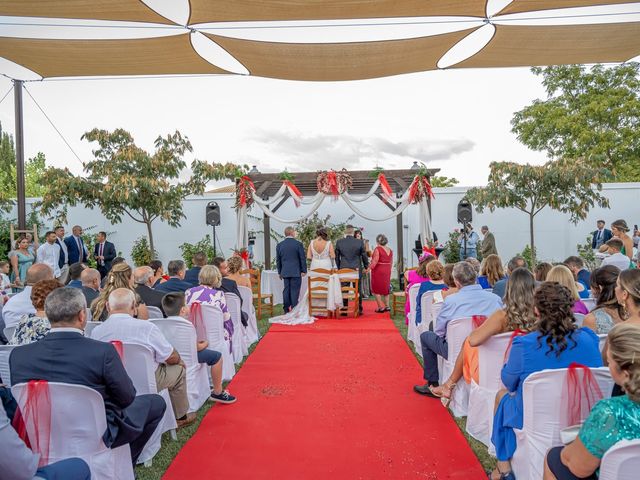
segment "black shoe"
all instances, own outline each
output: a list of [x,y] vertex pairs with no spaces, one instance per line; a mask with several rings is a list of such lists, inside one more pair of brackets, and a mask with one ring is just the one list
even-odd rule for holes
[[434,386],[438,386],[438,382],[433,382],[431,383],[427,383],[423,385],[417,385],[413,387],[414,391],[422,395],[429,396],[433,397],[433,394],[431,392],[430,387]]
[[220,394],[211,393],[210,400],[219,403],[228,404],[235,403],[237,399],[232,395],[227,392],[228,391],[223,390]]

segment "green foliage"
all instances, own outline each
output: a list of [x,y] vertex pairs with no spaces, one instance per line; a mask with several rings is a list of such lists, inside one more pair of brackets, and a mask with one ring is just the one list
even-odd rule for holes
[[437,176],[438,175],[431,177],[430,181],[431,187],[439,187],[443,188],[456,186],[460,183],[455,177]]
[[592,237],[590,234],[586,239],[585,243],[581,244],[577,244],[576,248],[579,256],[584,262],[587,269],[591,271],[596,268],[596,259],[595,254],[592,248]]
[[42,201],[42,210],[46,215],[61,207],[63,219],[68,205],[82,204],[91,207],[99,207],[103,215],[113,223],[120,223],[124,215],[147,226],[149,248],[154,249],[152,225],[155,220],[163,221],[173,227],[178,227],[184,217],[182,201],[186,196],[203,194],[208,181],[218,180],[239,174],[244,168],[231,163],[219,164],[195,160],[190,164],[191,175],[187,181],[181,181],[180,176],[186,166],[183,156],[192,150],[191,142],[178,131],[165,137],[159,136],[155,142],[155,152],[151,154],[135,145],[133,137],[124,129],[117,129],[112,132],[96,129],[84,134],[83,138],[90,142],[97,142],[98,148],[93,152],[95,159],[84,166],[85,176],[75,176],[67,169],[47,168],[43,180],[49,187]]
[[156,251],[151,248],[148,241],[146,237],[138,237],[134,243],[131,253],[131,256],[136,267],[148,265],[153,260],[157,259],[158,255]]
[[449,233],[449,238],[445,244],[443,253],[446,263],[455,263],[461,260],[460,255],[459,240],[461,232],[457,229]]
[[532,270],[536,264],[536,253],[537,253],[535,248],[532,249],[530,245],[527,245],[518,255],[523,257],[525,260],[529,269]]
[[286,169],[280,173],[279,178],[280,180],[284,181],[288,181],[293,182],[296,176],[289,172]]
[[207,234],[203,239],[194,244],[186,242],[180,245],[179,247],[182,253],[182,256],[188,268],[192,268],[193,264],[192,258],[194,254],[201,252],[205,253],[209,262],[211,262],[216,255],[213,248],[211,237]]
[[331,216],[329,215],[322,219],[317,212],[311,216],[297,223],[296,228],[298,239],[302,242],[306,249],[310,243],[316,236],[316,230],[321,227],[325,227],[328,231],[329,239],[334,242],[343,236],[347,222],[353,219],[355,215],[350,216],[346,221],[336,224],[331,223],[330,220]]
[[512,130],[523,144],[535,150],[544,151],[552,158],[583,158],[592,167],[603,166],[613,171],[616,181],[640,181],[640,90],[640,65],[636,63],[628,63],[609,67],[597,65],[590,68],[582,65],[570,65],[532,68],[533,74],[541,76],[547,95],[547,100],[538,100],[513,115]]
[[493,212],[497,208],[515,208],[529,215],[530,235],[530,247],[535,248],[534,229],[534,217],[546,207],[569,214],[571,222],[575,223],[586,218],[590,208],[596,205],[609,208],[609,200],[601,194],[602,187],[601,180],[609,176],[609,171],[601,167],[592,167],[580,160],[564,160],[550,161],[540,166],[507,162],[491,162],[487,187],[473,188],[467,191],[466,197],[480,213],[486,208]]

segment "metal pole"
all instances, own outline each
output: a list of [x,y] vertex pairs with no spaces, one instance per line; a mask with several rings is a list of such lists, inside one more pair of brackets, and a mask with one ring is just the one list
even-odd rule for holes
[[213,245],[214,257],[217,257],[216,237],[216,232],[215,225],[213,225]]
[[17,185],[17,195],[18,229],[22,230],[26,229],[26,197],[25,186],[24,151],[23,109],[22,93],[23,85],[23,81],[19,80],[14,80],[15,120],[16,177]]

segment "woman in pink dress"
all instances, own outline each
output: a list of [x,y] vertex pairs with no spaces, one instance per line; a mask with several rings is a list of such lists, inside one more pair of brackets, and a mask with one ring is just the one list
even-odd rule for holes
[[406,296],[405,309],[405,324],[408,324],[408,315],[410,310],[409,291],[410,287],[416,284],[419,284],[429,280],[429,278],[426,272],[426,266],[432,261],[436,259],[430,252],[425,252],[418,258],[419,264],[416,270],[407,270],[405,273],[406,286],[405,291]]
[[391,249],[387,246],[388,240],[386,236],[379,234],[376,238],[377,245],[373,252],[370,266],[371,272],[371,290],[375,297],[378,307],[375,312],[380,313],[390,311],[389,305],[389,299],[391,272],[393,253]]

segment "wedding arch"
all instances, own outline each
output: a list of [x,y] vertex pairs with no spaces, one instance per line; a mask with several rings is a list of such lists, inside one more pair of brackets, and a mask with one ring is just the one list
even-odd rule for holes
[[[236,248],[247,261],[248,255],[248,210],[255,205],[263,211],[264,232],[269,232],[271,219],[284,223],[294,224],[313,214],[324,201],[342,199],[352,211],[363,218],[373,221],[384,221],[396,218],[398,271],[401,276],[404,269],[404,231],[401,213],[410,205],[417,205],[419,210],[420,226],[420,237],[425,244],[433,239],[431,227],[431,200],[433,196],[430,179],[439,169],[421,169],[350,171],[343,170],[339,171],[333,170],[316,172],[276,173],[271,174],[251,173],[236,179],[236,201],[237,223]],[[389,210],[382,214],[365,212],[357,205],[376,195]],[[277,214],[279,209],[289,198],[293,198],[296,205],[302,211],[297,218],[283,218]],[[264,246],[265,269],[271,268],[271,244],[265,237]]]

